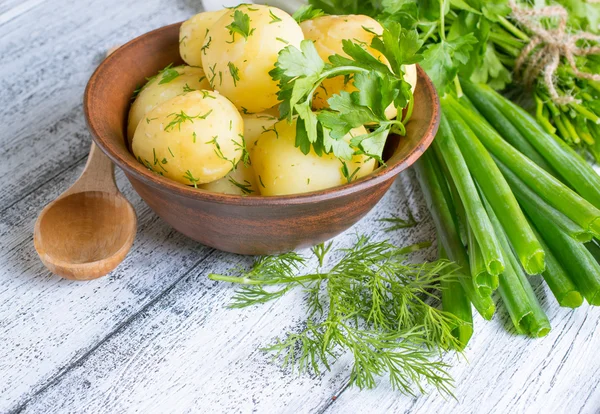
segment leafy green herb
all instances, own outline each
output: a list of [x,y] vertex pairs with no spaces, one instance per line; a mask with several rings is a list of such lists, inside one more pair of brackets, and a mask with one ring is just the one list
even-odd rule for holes
[[236,152],[241,151],[242,153],[241,160],[245,166],[249,166],[250,164],[250,156],[246,146],[245,140],[243,135],[239,134],[240,140],[238,141],[234,139],[231,140],[236,148]]
[[196,132],[193,132],[192,136],[193,138],[193,143],[196,143],[197,137]]
[[200,119],[205,120],[214,110],[210,110],[205,114],[199,114],[195,116],[190,116],[186,114],[182,109],[179,113],[173,113],[168,115],[167,117],[175,117],[164,129],[164,131],[168,132],[172,131],[176,126],[180,132],[181,128],[181,124],[182,124],[188,121],[192,123],[194,122],[194,119]]
[[[208,36],[206,41],[205,39],[205,43],[200,49],[203,54],[206,55],[206,52],[210,47],[212,41],[212,37]],[[208,30],[207,28],[207,32],[208,34]]]
[[254,190],[252,190],[252,184],[246,180],[245,179],[243,183],[240,183],[230,176],[228,179],[229,182],[240,189],[244,195],[248,195],[254,193]]
[[349,171],[348,166],[346,162],[342,160],[342,165],[341,170],[348,183],[351,183],[356,175],[360,170],[360,167],[357,167],[351,174]]
[[168,149],[168,150],[172,157],[174,158],[175,157],[171,149],[170,148],[169,146]]
[[216,99],[216,97],[210,94],[210,91],[204,90],[199,91],[202,93],[203,97],[203,99],[209,98],[212,99]]
[[269,14],[272,20],[268,23],[270,24],[277,23],[282,21],[282,19],[276,16],[270,8],[269,10]]
[[191,92],[197,90],[192,88],[186,83],[183,88],[183,93],[186,93]]
[[295,288],[300,288],[304,291],[308,308],[307,319],[300,330],[278,340],[266,349],[282,359],[284,365],[319,374],[324,369],[328,369],[341,356],[348,353],[352,355],[354,363],[350,376],[350,384],[363,388],[374,388],[378,376],[387,374],[393,387],[408,395],[415,395],[415,388],[421,391],[426,383],[434,386],[440,393],[451,395],[452,380],[446,371],[448,366],[439,359],[436,347],[457,349],[460,345],[451,332],[463,323],[458,318],[429,304],[442,283],[456,280],[455,266],[446,261],[420,264],[407,263],[406,258],[410,252],[426,247],[429,243],[399,248],[386,241],[374,242],[360,235],[354,247],[337,250],[343,257],[327,270],[323,269],[325,256],[332,246],[317,246],[313,251],[320,264],[316,272],[298,275],[307,262],[304,257],[294,253],[259,258],[249,270],[239,269],[234,276],[210,274],[209,279],[242,285],[233,298],[232,307],[241,308],[269,302],[279,298]]
[[319,267],[323,267],[324,263],[325,257],[327,254],[331,249],[333,245],[333,242],[326,243],[328,244],[322,243],[315,246],[311,249],[313,254],[316,256],[319,262]]
[[228,43],[233,43],[235,40],[235,35],[236,33],[242,36],[246,40],[252,35],[255,29],[250,27],[250,19],[249,15],[245,13],[240,10],[235,10],[233,17],[233,21],[230,25],[226,26],[232,36],[232,41]]
[[278,37],[276,37],[276,41],[277,40],[287,45],[289,45],[289,42],[286,40],[282,38]]
[[187,170],[184,176],[185,179],[189,180],[192,185],[196,188],[198,188],[198,185],[197,185],[200,180],[194,177],[191,171],[189,170]]
[[151,121],[158,119],[159,118],[154,117],[156,118],[152,118],[150,119],[146,117],[146,121],[148,125]]
[[237,82],[240,80],[239,73],[239,69],[231,62],[229,62],[228,65],[229,71],[234,83],[234,86],[237,86]]
[[303,21],[310,20],[325,15],[322,9],[318,9],[311,5],[306,5],[299,8],[292,16],[298,23],[302,23]]
[[397,216],[395,216],[388,218],[384,218],[377,221],[391,224],[385,230],[385,232],[390,232],[395,231],[401,229],[410,228],[416,226],[418,223],[414,217],[410,209],[408,213],[408,218],[405,219]]
[[[352,146],[383,163],[381,157],[388,133],[405,134],[405,128],[401,120],[388,120],[385,111],[392,103],[400,113],[412,97],[410,85],[403,79],[403,65],[416,62],[421,58],[417,53],[423,43],[416,34],[402,29],[398,23],[390,23],[381,37],[374,40],[372,46],[383,54],[390,62],[391,70],[357,43],[347,40],[343,40],[343,50],[348,57],[337,55],[331,56],[327,64],[321,59],[312,41],[302,41],[300,50],[290,45],[281,51],[275,69],[271,71],[272,78],[279,82],[280,113],[290,121],[298,115],[296,144],[306,155],[313,146],[318,155],[324,150],[348,161],[355,151]],[[352,75],[357,91],[350,93],[343,91],[328,100],[330,108],[317,114],[312,111],[312,102],[315,93],[325,79],[337,76]],[[373,125],[368,133],[353,138],[351,144],[342,139],[353,129],[364,125]]]
[[161,79],[158,83],[160,85],[168,83],[182,75],[177,70],[169,66],[162,71],[161,71],[160,75]]
[[260,175],[258,176],[259,180],[260,183],[263,188],[266,188],[262,180],[262,178]]

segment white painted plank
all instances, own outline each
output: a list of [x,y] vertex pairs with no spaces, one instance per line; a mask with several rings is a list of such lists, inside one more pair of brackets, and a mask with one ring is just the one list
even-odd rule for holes
[[[225,307],[234,292],[231,286],[210,281],[205,277],[208,272],[223,272],[241,261],[247,263],[248,259],[226,254],[219,254],[210,258],[167,295],[95,350],[88,358],[27,404],[23,412],[80,412],[101,413],[124,412],[279,412],[302,413],[316,412],[323,408],[346,383],[350,362],[346,356],[333,366],[333,371],[318,377],[293,374],[270,362],[270,357],[257,350],[285,332],[298,328],[305,312],[300,291],[275,303],[246,310],[230,310]],[[355,231],[382,237],[381,226],[376,220],[402,210],[407,211],[402,198],[413,193],[413,188],[404,186],[400,180],[375,212],[335,241],[339,245],[348,245],[355,241]],[[427,222],[416,228],[393,234],[399,244],[404,238],[416,240],[431,232],[431,223]],[[435,249],[430,249],[422,255],[431,257]],[[426,213],[423,209],[415,213],[419,217]]]

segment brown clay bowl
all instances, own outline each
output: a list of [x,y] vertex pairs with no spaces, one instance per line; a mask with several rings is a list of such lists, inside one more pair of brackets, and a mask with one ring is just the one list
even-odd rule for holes
[[170,63],[181,64],[178,45],[179,23],[164,27],[141,36],[124,45],[104,60],[92,76],[85,91],[84,106],[88,126],[96,143],[124,172],[136,191],[158,215],[178,231],[203,244],[225,251],[241,254],[273,254],[314,245],[336,236],[353,225],[370,211],[387,191],[397,175],[415,162],[429,146],[437,131],[440,116],[438,96],[430,80],[420,68],[413,116],[407,127],[407,135],[398,139],[390,139],[386,151],[386,166],[353,183],[332,189],[298,195],[271,197],[246,197],[211,193],[180,184],[152,173],[139,163],[128,150],[125,130],[133,91],[149,77]]

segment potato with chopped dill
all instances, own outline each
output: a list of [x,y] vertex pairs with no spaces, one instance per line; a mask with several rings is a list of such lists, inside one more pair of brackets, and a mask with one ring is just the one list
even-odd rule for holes
[[209,29],[220,18],[227,12],[227,9],[210,12],[203,12],[195,15],[183,23],[180,28],[179,45],[180,54],[182,58],[188,65],[202,67],[202,55],[205,51],[204,42]]
[[[240,162],[236,169],[220,180],[199,186],[199,188],[213,192],[229,194],[244,195],[260,195],[260,188],[255,176],[254,170],[249,159],[250,162],[244,163]],[[244,137],[248,147],[255,145],[260,135],[266,130],[270,129],[279,119],[269,113],[261,113],[259,114],[250,114],[242,115],[244,126]]]
[[231,100],[242,112],[259,113],[278,104],[277,94],[278,90],[277,82],[271,78],[270,71],[275,68],[279,52],[288,45],[299,47],[304,36],[298,23],[288,14],[278,8],[259,5],[241,5],[227,11],[208,31],[203,46],[202,63],[212,87]]
[[[286,119],[277,123],[270,129],[262,133],[255,144],[248,145],[253,166],[260,189],[262,195],[271,196],[302,193],[321,190],[349,183],[371,173],[376,166],[376,161],[364,155],[355,155],[348,161],[341,160],[332,154],[325,154],[317,155],[313,148],[306,156],[300,149],[295,146],[296,138],[296,122],[289,123]],[[344,139],[348,143],[352,137],[367,134],[365,127],[360,127],[351,131]]]
[[164,102],[146,114],[147,122],[140,122],[133,139],[132,148],[135,157],[150,170],[183,184],[196,186],[217,180],[225,176],[236,167],[239,161],[247,157],[243,135],[243,119],[233,104],[217,92],[202,90],[193,91]]
[[196,90],[203,90],[210,89],[210,85],[205,75],[204,71],[200,68],[188,66],[180,66],[174,67],[168,66],[147,82],[137,94],[136,98],[131,107],[129,115],[127,134],[130,145],[137,127],[141,121],[150,122],[149,118],[145,117],[148,112],[161,104],[179,95]]
[[[380,23],[370,17],[362,15],[350,15],[346,16],[323,16],[304,21],[300,25],[306,39],[313,40],[318,54],[325,62],[329,62],[329,57],[336,54],[348,57],[344,51],[342,41],[347,39],[359,44],[372,55],[383,63],[388,63],[385,57],[377,50],[370,47],[373,38],[383,33],[383,28]],[[324,81],[314,95],[313,108],[317,110],[330,107],[326,100],[343,90],[351,92],[356,90],[350,77],[338,76]],[[417,82],[416,65],[408,65],[404,67],[405,74],[404,78],[412,87],[413,93]],[[391,119],[397,117],[397,110],[392,104],[386,111],[386,115]]]

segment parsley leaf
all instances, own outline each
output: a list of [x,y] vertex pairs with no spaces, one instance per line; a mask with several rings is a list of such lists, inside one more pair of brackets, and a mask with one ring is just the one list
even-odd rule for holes
[[249,15],[245,13],[240,10],[235,10],[233,17],[234,19],[232,23],[226,27],[230,33],[233,37],[232,42],[235,41],[235,33],[239,34],[247,40],[253,33],[255,29],[250,29],[250,19]]
[[442,40],[438,43],[429,45],[423,54],[424,59],[421,63],[422,67],[427,73],[440,93],[443,93],[447,85],[454,80],[459,70],[460,64],[466,64],[469,59],[469,54],[477,40],[473,34],[469,34],[452,40]]
[[316,8],[311,5],[304,5],[297,10],[292,16],[299,24],[307,20],[311,20],[321,16],[325,16],[325,12],[323,10]]

